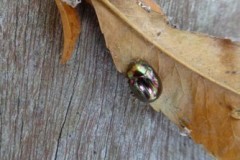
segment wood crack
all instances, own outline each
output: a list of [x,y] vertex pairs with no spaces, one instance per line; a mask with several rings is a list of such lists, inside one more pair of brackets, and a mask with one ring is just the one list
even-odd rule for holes
[[65,116],[64,117],[63,123],[62,123],[59,134],[57,140],[57,144],[55,154],[54,159],[57,160],[57,156],[60,145],[60,143],[62,135],[63,130],[66,123],[68,114],[70,109],[70,105],[71,106],[75,91],[76,85],[78,79],[79,73],[80,65],[78,65],[77,73],[75,79],[74,78],[73,90],[68,104]]
[[71,95],[69,103],[67,109],[66,114],[65,114],[63,122],[60,129],[59,135],[57,139],[57,145],[55,153],[54,159],[57,160],[57,154],[60,146],[60,142],[62,135],[63,130],[66,122],[68,113],[70,108],[70,104],[71,105],[74,93],[74,90],[72,94],[73,95]]

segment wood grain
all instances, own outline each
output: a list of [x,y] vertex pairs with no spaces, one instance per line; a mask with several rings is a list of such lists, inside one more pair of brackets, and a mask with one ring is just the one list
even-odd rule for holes
[[179,1],[175,0],[156,0],[161,6],[167,15],[170,22],[174,26],[181,29],[191,31],[204,33],[219,37],[228,38],[232,39],[234,41],[240,41],[240,33],[239,31],[240,23],[239,19],[240,11],[238,8],[240,7],[240,1],[236,0],[220,0],[216,1],[212,0],[183,0]]
[[78,9],[82,17],[82,32],[74,55],[67,65],[60,65],[59,59],[63,44],[63,35],[58,11],[53,1],[35,1],[20,0],[18,1],[0,1],[0,75],[0,156],[2,160],[13,159],[136,159],[194,160],[205,160],[212,159],[198,146],[193,144],[191,140],[185,137],[181,137],[177,128],[160,113],[156,113],[148,106],[131,97],[125,77],[117,72],[105,45],[104,40],[99,28],[97,19],[93,9],[85,4]]

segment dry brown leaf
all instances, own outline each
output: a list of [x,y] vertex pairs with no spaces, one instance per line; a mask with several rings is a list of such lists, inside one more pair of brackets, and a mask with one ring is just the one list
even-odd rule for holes
[[147,12],[136,3],[136,0],[90,0],[93,6],[99,19],[100,26],[105,38],[107,46],[110,50],[117,69],[121,72],[125,73],[129,63],[137,59],[142,59],[146,61],[154,67],[162,81],[163,85],[163,92],[159,99],[150,105],[157,111],[161,111],[169,118],[178,125],[189,132],[194,141],[201,144],[212,154],[218,159],[227,160],[240,160],[240,121],[232,116],[233,110],[240,110],[240,45],[226,40],[218,39],[202,35],[194,34],[172,28],[168,25],[161,11],[151,0],[145,1],[155,10],[151,12]]
[[71,57],[71,56],[76,44],[76,42],[79,36],[81,28],[80,27],[80,22],[78,14],[76,9],[71,7],[60,0],[55,0],[56,3],[58,7],[61,17],[63,26],[64,36],[64,47],[63,52],[61,58],[61,63],[63,64],[67,62]]

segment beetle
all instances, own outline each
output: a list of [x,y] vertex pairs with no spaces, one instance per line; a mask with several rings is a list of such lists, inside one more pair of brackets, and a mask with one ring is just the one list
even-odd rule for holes
[[129,85],[134,95],[140,100],[144,102],[149,102],[147,103],[153,102],[159,97],[162,91],[162,85],[161,81],[152,67],[145,61],[141,60],[137,60],[129,64],[129,66],[127,70],[126,75],[128,79]]

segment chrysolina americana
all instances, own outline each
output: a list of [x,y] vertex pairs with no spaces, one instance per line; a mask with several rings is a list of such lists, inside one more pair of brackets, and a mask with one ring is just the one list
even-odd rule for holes
[[140,100],[144,102],[148,102],[149,103],[155,101],[160,95],[162,91],[162,84],[159,78],[153,68],[147,63],[145,61],[139,60],[140,61],[136,61],[130,64],[127,71],[127,76],[129,83],[129,85],[134,95]]

